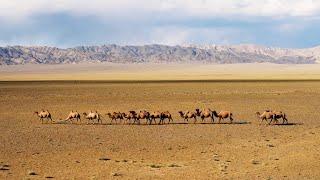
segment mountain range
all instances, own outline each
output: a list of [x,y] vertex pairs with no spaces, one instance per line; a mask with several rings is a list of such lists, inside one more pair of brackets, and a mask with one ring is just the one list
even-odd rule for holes
[[181,45],[173,46],[153,44],[154,45],[130,46],[113,45],[91,46],[80,46],[72,48],[62,48],[43,46],[12,46],[0,47],[0,65],[35,64],[60,64],[83,63],[98,63],[102,62],[123,63],[213,63],[217,64],[244,63],[265,63],[288,64],[311,64],[320,63],[320,46],[303,49],[298,49],[278,48],[247,44],[235,45]]

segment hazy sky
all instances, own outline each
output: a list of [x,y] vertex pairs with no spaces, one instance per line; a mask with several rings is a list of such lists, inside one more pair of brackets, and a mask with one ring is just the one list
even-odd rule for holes
[[152,44],[156,43],[172,45],[181,44],[236,44],[245,43],[294,48],[310,47],[320,45],[320,0],[198,0],[68,0],[0,0],[0,46],[13,45],[43,45],[63,47],[69,47],[81,45],[91,45],[112,44],[131,45]]

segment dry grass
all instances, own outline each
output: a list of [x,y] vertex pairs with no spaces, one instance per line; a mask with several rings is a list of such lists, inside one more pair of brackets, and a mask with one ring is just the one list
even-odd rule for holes
[[[0,166],[10,170],[0,170],[0,178],[15,179],[30,177],[28,171],[34,171],[39,178],[49,177],[70,179],[75,178],[110,178],[120,173],[121,178],[164,179],[183,179],[187,177],[200,179],[225,178],[233,178],[254,179],[258,178],[291,179],[320,179],[320,173],[320,132],[320,123],[318,115],[320,98],[320,81],[308,82],[301,81],[291,82],[198,82],[162,83],[118,83],[84,82],[0,82],[0,143]],[[154,126],[140,125],[104,125],[111,121],[104,115],[103,125],[50,124],[41,124],[31,112],[44,108],[51,112],[55,120],[66,117],[70,110],[87,111],[91,109],[96,110],[104,114],[111,111],[122,111],[146,109],[150,111],[157,110],[168,110],[172,113],[175,123],[183,122],[176,111],[183,110],[192,110],[198,107],[202,108],[209,107],[216,110],[233,110],[235,122],[251,122],[247,124],[177,124]],[[254,113],[268,108],[285,111],[290,123],[298,123],[285,126],[271,126],[259,125]],[[98,159],[111,159],[106,161]]]

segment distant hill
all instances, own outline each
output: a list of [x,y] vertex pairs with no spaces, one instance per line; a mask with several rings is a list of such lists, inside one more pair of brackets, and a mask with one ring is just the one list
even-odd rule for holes
[[33,64],[59,64],[82,63],[97,63],[102,62],[125,63],[214,63],[218,64],[243,63],[265,63],[288,64],[311,64],[320,62],[320,47],[316,47],[307,49],[292,49],[276,48],[245,44],[243,45],[231,45],[227,46],[217,45],[190,45],[176,46],[156,45],[130,46],[109,45],[95,46],[82,46],[64,49],[60,48],[43,46],[28,47],[24,46],[14,46],[0,47],[0,65]]

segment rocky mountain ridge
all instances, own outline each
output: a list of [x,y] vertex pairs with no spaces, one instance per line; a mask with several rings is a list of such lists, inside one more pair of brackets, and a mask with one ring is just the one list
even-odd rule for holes
[[123,63],[214,63],[218,64],[243,63],[266,63],[289,64],[307,64],[320,63],[320,46],[306,49],[291,49],[267,47],[247,44],[237,45],[194,45],[172,46],[153,44],[154,45],[132,46],[122,46],[111,44],[113,45],[91,46],[81,46],[63,49],[62,48],[42,46],[12,46],[0,47],[0,65],[33,64],[59,64],[82,63],[98,63],[102,62]]

